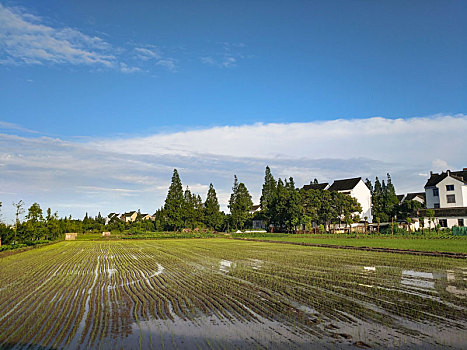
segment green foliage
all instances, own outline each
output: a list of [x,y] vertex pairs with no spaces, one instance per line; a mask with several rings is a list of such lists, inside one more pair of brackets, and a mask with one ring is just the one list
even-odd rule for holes
[[382,184],[376,176],[374,188],[373,187],[370,180],[366,179],[366,186],[370,189],[372,197],[372,207],[373,221],[376,222],[379,217],[380,222],[388,222],[392,219],[396,217],[400,210],[399,206],[399,202],[396,193],[390,174],[388,172],[387,177],[387,185],[383,179]]
[[272,204],[274,197],[276,193],[277,183],[272,174],[268,165],[265,170],[265,177],[260,200],[261,211],[266,223],[267,228],[271,222],[272,224],[274,212],[270,208]]
[[218,201],[217,195],[212,182],[209,187],[204,205],[204,214],[205,222],[206,226],[212,228],[216,230],[220,230],[222,226],[223,222],[223,218]]
[[177,169],[174,169],[172,179],[165,202],[164,209],[165,214],[166,224],[171,230],[177,230],[183,227],[184,223],[184,196],[182,184],[178,173]]
[[231,214],[231,218],[233,226],[237,229],[243,229],[245,222],[251,217],[250,213],[253,203],[250,195],[244,183],[239,183],[236,174],[234,177],[234,184],[232,190],[233,191],[230,197],[229,203],[229,207]]

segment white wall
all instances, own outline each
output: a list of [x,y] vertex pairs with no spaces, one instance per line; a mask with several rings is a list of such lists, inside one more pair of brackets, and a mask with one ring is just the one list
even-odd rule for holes
[[[454,226],[458,226],[458,219],[464,219],[464,226],[467,226],[467,216],[462,216],[458,217],[435,217],[434,221],[431,224],[431,229],[434,229],[439,222],[440,219],[446,219],[447,221],[447,226],[448,228],[452,228]],[[424,228],[427,229],[430,227],[429,219],[425,217],[424,224]]]
[[360,204],[362,208],[362,213],[361,211],[360,216],[364,221],[366,215],[368,222],[372,223],[371,204],[371,192],[361,179],[357,184],[353,190],[352,188],[350,195],[356,199]]
[[[437,184],[439,191],[440,208],[460,207],[465,206],[464,203],[462,187],[464,187],[463,182],[448,176]],[[446,195],[451,195],[454,194],[456,202],[454,203],[447,203]],[[454,185],[454,191],[446,191],[446,185]]]

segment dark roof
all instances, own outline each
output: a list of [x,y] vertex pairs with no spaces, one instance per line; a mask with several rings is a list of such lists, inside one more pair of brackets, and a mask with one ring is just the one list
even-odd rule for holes
[[125,216],[131,216],[135,213],[137,212],[135,211],[131,211],[127,213],[122,214]]
[[326,187],[330,184],[326,183],[319,183],[317,184],[311,183],[308,185],[304,185],[303,188],[304,190],[308,190],[312,189],[317,190],[322,190],[326,189]]
[[397,195],[397,196],[399,203],[401,203],[403,198],[404,198],[404,195]]
[[260,208],[260,205],[254,205],[251,207],[251,211],[255,211]]
[[425,192],[421,192],[417,193],[407,193],[407,195],[405,199],[406,201],[408,200],[412,200],[416,198],[417,197],[421,197],[425,202]]
[[331,186],[329,187],[329,191],[337,191],[350,190],[354,188],[358,183],[361,179],[361,176],[357,178],[346,179],[340,180],[335,180]]
[[[434,217],[452,217],[463,216],[467,216],[467,207],[454,207],[450,208],[447,208],[429,209],[434,211],[435,213]],[[419,214],[414,216],[422,217],[420,216],[428,217],[426,213],[427,209],[417,209],[419,210],[413,214]]]
[[467,183],[467,168],[466,170],[458,171],[452,171],[443,172],[440,174],[435,173],[431,173],[431,175],[426,184],[425,187],[429,187],[436,186],[439,182],[443,180],[447,177],[450,176],[464,183]]

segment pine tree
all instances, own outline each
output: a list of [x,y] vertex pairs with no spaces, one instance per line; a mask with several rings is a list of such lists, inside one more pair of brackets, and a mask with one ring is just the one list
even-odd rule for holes
[[185,227],[193,229],[195,225],[195,215],[196,217],[195,210],[195,204],[193,196],[188,186],[187,186],[185,191],[184,193],[184,197],[183,206],[182,204],[183,211],[182,215],[184,224]]
[[205,222],[206,226],[207,226],[216,230],[220,230],[222,223],[222,215],[220,211],[220,207],[218,201],[217,195],[212,183],[211,183],[209,187],[204,205]]
[[397,213],[398,209],[399,202],[397,197],[394,185],[392,184],[392,180],[390,175],[391,174],[387,173],[387,179],[385,205],[385,211],[389,218],[391,218],[395,217],[396,213]]
[[242,183],[238,183],[238,180],[236,176],[234,176],[234,185],[232,189],[233,191],[230,198],[229,203],[229,207],[231,214],[233,225],[238,229],[243,227],[250,214],[249,213],[251,210],[253,203],[250,195],[246,186]]
[[272,220],[271,212],[270,208],[269,208],[271,204],[276,191],[277,183],[271,173],[269,166],[267,166],[265,172],[265,178],[262,190],[262,194],[260,200],[261,210],[264,218],[266,222],[266,226],[268,227]]
[[172,179],[165,202],[164,208],[164,212],[168,229],[172,230],[176,230],[180,229],[183,225],[183,212],[184,196],[182,184],[178,173],[176,169],[174,169]]
[[300,198],[300,194],[295,187],[294,180],[290,176],[289,181],[285,180],[285,188],[287,192],[287,201],[285,221],[287,230],[289,232],[295,229],[296,225],[299,223],[302,211],[300,204],[301,200]]
[[262,194],[260,200],[261,209],[265,211],[267,211],[268,205],[271,201],[272,197],[274,194],[277,184],[272,174],[271,173],[269,166],[266,166],[265,174],[265,178],[262,190]]

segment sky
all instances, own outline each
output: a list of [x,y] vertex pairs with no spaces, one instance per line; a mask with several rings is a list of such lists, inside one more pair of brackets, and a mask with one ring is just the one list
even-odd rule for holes
[[34,201],[65,216],[79,217],[140,209],[150,214],[163,205],[174,167],[179,170],[183,184],[204,198],[211,181],[216,188],[222,209],[226,210],[235,173],[248,188],[257,204],[267,164],[275,177],[293,177],[299,188],[317,177],[320,182],[352,177],[384,178],[389,171],[398,193],[423,191],[429,172],[467,168],[467,23],[467,1],[258,1],[119,1],[42,1],[0,0],[0,195],[2,220],[10,223],[14,216],[12,203],[23,199],[27,209]]

